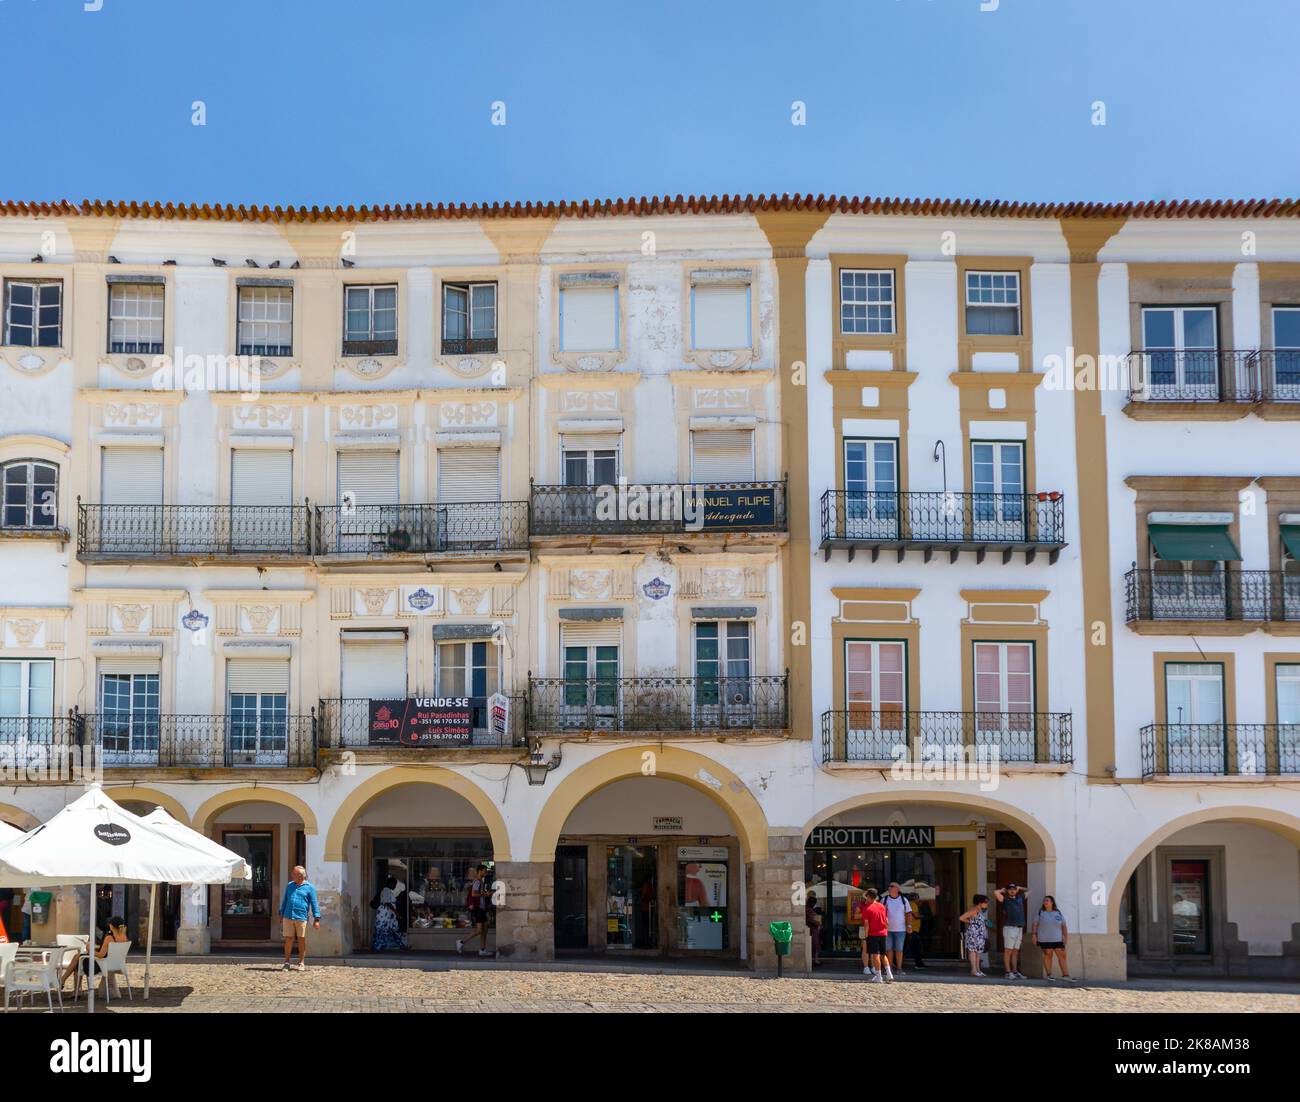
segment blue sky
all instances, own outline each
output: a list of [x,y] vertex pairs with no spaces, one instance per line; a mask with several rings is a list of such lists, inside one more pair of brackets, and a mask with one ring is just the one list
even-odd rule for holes
[[[0,0],[0,41],[10,62],[0,199],[106,198],[283,204],[550,199],[652,194],[797,191],[1043,200],[1300,195],[1294,103],[1299,4],[1288,0],[997,0],[997,11],[981,11],[981,0],[769,0],[630,3],[399,0],[103,0],[100,11],[84,11],[85,0]],[[795,100],[806,103],[806,126],[790,124]],[[190,123],[195,100],[206,106],[206,126]],[[506,126],[491,125],[496,101],[504,102]],[[1092,125],[1097,100],[1105,103],[1106,126]]]

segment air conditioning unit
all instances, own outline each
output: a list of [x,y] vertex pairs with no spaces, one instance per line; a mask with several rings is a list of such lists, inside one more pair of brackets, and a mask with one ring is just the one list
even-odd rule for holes
[[389,530],[386,537],[387,546],[390,551],[399,552],[409,551],[414,543],[412,534],[407,528],[398,526]]

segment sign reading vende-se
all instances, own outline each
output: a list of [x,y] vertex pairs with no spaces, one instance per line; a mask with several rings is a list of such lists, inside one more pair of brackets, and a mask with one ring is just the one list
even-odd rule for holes
[[403,745],[416,747],[462,745],[470,745],[472,740],[472,710],[469,697],[441,697],[380,700],[371,699],[369,703],[369,744],[374,745]]

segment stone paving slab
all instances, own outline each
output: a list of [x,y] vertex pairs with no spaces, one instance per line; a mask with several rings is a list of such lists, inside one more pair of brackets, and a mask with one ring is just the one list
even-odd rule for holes
[[310,965],[305,973],[286,972],[273,960],[237,961],[208,958],[202,963],[154,963],[151,999],[141,999],[142,965],[132,967],[136,998],[115,998],[109,1008],[97,998],[97,1012],[306,1013],[503,1013],[543,1011],[588,1013],[779,1012],[1014,1012],[1181,1013],[1300,1012],[1300,984],[1199,981],[1194,987],[1171,981],[1069,986],[1038,980],[973,980],[955,975],[919,978],[912,975],[891,985],[871,984],[856,974],[781,979],[736,973],[562,970],[446,966],[430,962],[404,967]]

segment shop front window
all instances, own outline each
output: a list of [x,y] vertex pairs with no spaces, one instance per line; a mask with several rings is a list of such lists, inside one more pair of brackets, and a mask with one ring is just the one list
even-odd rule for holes
[[1211,951],[1208,908],[1209,890],[1209,861],[1173,861],[1170,868],[1172,935],[1172,948],[1175,955],[1209,955]]
[[657,846],[608,846],[607,853],[607,947],[613,949],[655,949],[658,944],[657,865],[658,861]]
[[271,879],[273,836],[271,832],[225,832],[221,845],[244,858],[252,873],[251,878],[233,879],[222,887],[222,934],[227,939],[263,940],[271,936],[271,924],[273,900]]
[[[395,878],[399,926],[413,948],[454,949],[454,940],[465,936],[472,924],[466,901],[468,887],[480,863],[488,866],[487,878],[491,883],[495,878],[490,840],[486,838],[419,836],[379,836],[372,840],[371,894],[384,888],[388,876]],[[488,908],[489,924],[493,919],[493,910]]]

